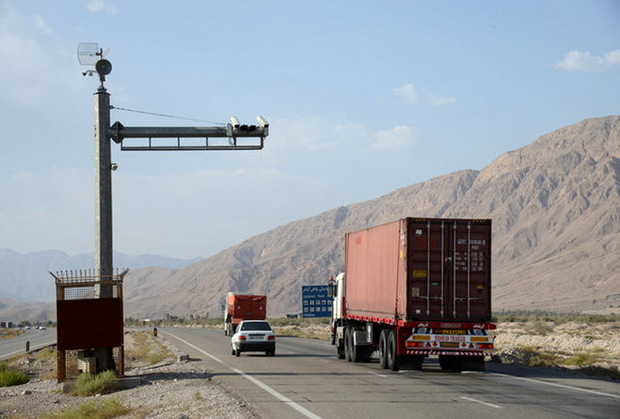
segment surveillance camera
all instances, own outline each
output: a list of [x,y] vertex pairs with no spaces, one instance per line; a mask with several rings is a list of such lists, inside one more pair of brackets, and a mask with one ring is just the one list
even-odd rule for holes
[[240,124],[239,121],[236,116],[232,116],[230,119],[231,123],[234,128],[239,128]]
[[116,163],[112,163],[110,168],[111,168],[112,171],[116,171],[118,169],[118,165]]
[[269,126],[269,123],[260,115],[258,115],[257,118],[257,120],[261,126],[261,127],[266,128],[270,127]]

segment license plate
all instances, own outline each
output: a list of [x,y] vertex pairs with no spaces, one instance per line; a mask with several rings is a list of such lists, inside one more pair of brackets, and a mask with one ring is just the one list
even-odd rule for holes
[[441,342],[440,345],[442,347],[459,347],[459,343],[457,342]]

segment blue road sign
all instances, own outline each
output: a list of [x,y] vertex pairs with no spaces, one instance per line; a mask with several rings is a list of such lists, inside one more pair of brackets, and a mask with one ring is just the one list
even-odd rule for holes
[[302,286],[302,317],[308,318],[331,317],[332,307],[332,299],[328,295],[328,285],[315,285],[313,286]]

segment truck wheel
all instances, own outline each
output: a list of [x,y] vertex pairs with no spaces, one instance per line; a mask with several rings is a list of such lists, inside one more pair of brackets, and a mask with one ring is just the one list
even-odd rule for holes
[[485,372],[485,366],[484,357],[460,357],[460,371],[470,371]]
[[388,369],[387,354],[387,343],[389,330],[383,329],[380,334],[379,347],[379,362],[382,369]]
[[388,368],[393,371],[399,371],[399,358],[397,354],[397,348],[396,335],[394,331],[389,331],[387,343],[387,358]]
[[241,352],[240,349],[237,349],[235,355],[237,356],[235,357],[240,357]]
[[351,350],[351,354],[352,362],[359,363],[363,357],[364,351],[365,350],[359,347],[360,346],[355,345],[354,335],[355,331],[353,330],[352,329],[351,336],[351,340],[350,344]]
[[454,370],[457,364],[457,357],[455,356],[443,355],[439,355],[439,361],[440,367],[442,371],[450,370]]
[[337,340],[337,356],[339,360],[345,359],[345,352],[344,343],[344,339],[342,340]]
[[421,371],[424,360],[424,356],[422,355],[413,355],[408,357],[408,360],[414,370],[418,370]]
[[345,355],[346,359],[348,362],[352,362],[353,360],[352,345],[352,337],[351,328],[347,327],[345,330]]

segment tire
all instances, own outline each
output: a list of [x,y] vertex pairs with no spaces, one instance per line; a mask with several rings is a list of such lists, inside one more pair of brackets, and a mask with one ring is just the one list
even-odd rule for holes
[[238,348],[236,351],[236,357],[240,357],[241,352]]
[[232,352],[233,357],[235,354],[236,356],[236,351],[233,347]]
[[345,330],[345,335],[344,333],[345,341],[345,357],[348,362],[352,362],[353,361],[352,352],[352,339],[351,328],[347,327]]
[[388,369],[387,354],[387,342],[389,330],[387,329],[383,329],[380,334],[379,347],[379,363],[382,369]]
[[388,368],[392,371],[398,371],[400,366],[399,363],[399,358],[397,354],[397,348],[396,335],[394,331],[389,331],[387,343],[387,360]]
[[411,366],[414,370],[418,370],[421,371],[424,360],[424,356],[422,355],[410,355],[407,360],[411,365]]
[[439,364],[442,371],[446,371],[448,370],[452,371],[456,367],[457,361],[456,356],[443,355],[439,355]]
[[365,348],[360,348],[359,346],[355,345],[355,341],[354,336],[355,331],[354,328],[351,332],[350,337],[351,358],[352,362],[357,363],[358,363],[364,358],[365,354]]
[[460,357],[460,366],[461,371],[466,371],[485,372],[485,366],[484,357]]
[[345,355],[344,340],[343,342],[339,342],[337,348],[337,355],[338,359],[342,360],[345,359]]

